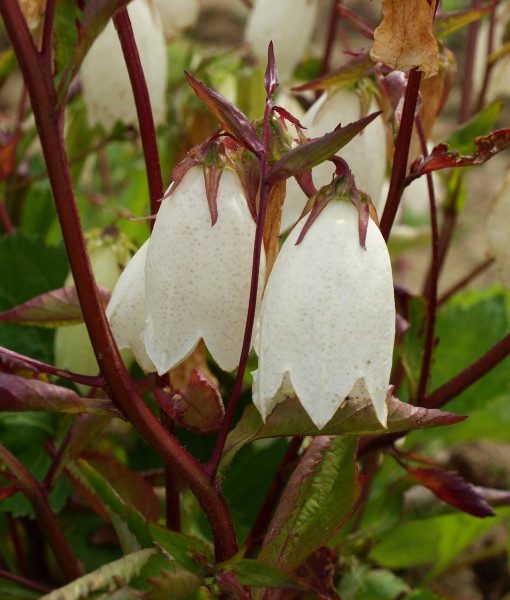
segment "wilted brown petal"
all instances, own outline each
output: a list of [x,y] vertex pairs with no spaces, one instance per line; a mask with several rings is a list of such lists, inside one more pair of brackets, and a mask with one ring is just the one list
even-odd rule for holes
[[434,3],[430,6],[427,0],[382,0],[383,20],[374,33],[374,45],[370,53],[373,60],[382,62],[395,69],[406,71],[416,67],[423,73],[424,77],[429,77],[437,74],[439,66],[439,58],[437,41],[434,36],[433,27]]

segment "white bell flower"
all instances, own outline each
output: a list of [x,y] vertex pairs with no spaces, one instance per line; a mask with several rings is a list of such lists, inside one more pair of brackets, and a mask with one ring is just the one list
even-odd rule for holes
[[323,209],[300,243],[296,243],[307,219],[303,218],[288,236],[278,256],[268,281],[261,308],[258,370],[254,374],[254,403],[265,420],[276,404],[294,392],[317,428],[323,428],[350,394],[355,397],[370,397],[379,420],[385,426],[387,417],[386,399],[392,362],[395,328],[395,308],[391,264],[387,248],[379,229],[370,218],[368,226],[365,251],[360,245],[358,233],[358,211],[351,202],[333,200]]
[[[83,62],[80,72],[89,123],[92,127],[100,123],[109,132],[119,120],[126,125],[138,126],[136,107],[129,78],[118,36],[112,20],[94,42]],[[167,57],[165,41],[160,20],[152,1],[146,0],[134,0],[127,6],[149,93],[154,120],[156,125],[163,123],[166,115]]]
[[146,317],[145,294],[145,264],[149,241],[148,239],[131,259],[117,281],[108,305],[106,312],[114,337],[119,349],[129,349],[142,369],[146,372],[152,372],[156,370],[152,362],[146,353],[144,340]]
[[245,34],[245,40],[250,46],[255,56],[264,66],[267,60],[267,51],[269,42],[273,40],[277,68],[280,81],[284,82],[290,79],[294,70],[300,61],[311,42],[318,11],[318,0],[257,0],[250,14]]
[[[374,203],[378,201],[385,177],[386,165],[386,134],[383,119],[380,115],[336,154],[347,162],[355,180],[357,188],[368,194]],[[360,97],[355,91],[342,88],[336,91],[324,93],[310,108],[301,121],[305,128],[304,133],[309,138],[319,137],[335,129],[340,122],[343,126],[362,118]],[[287,191],[282,216],[281,231],[285,231],[298,220],[307,201],[306,196],[293,177],[287,181]],[[314,168],[312,172],[315,185],[318,189],[331,181],[335,168],[331,162],[325,162]],[[374,100],[369,107],[369,113],[377,111],[378,107]]]
[[[147,325],[145,341],[147,353],[161,375],[184,360],[193,350],[202,338],[212,356],[222,370],[231,371],[238,366],[246,322],[252,266],[255,223],[250,213],[238,175],[229,169],[224,169],[217,193],[217,220],[213,227],[207,202],[203,168],[196,166],[188,171],[172,195],[163,201],[156,220],[147,255],[145,276],[146,281]],[[263,256],[261,263],[259,282],[260,292],[265,278],[265,260]]]
[[160,16],[164,32],[167,39],[171,39],[177,36],[184,30],[193,26],[197,21],[201,8],[201,4],[200,0],[154,0]]
[[510,288],[510,245],[509,241],[510,223],[510,176],[508,176],[505,181],[490,210],[487,225],[487,230],[489,243],[498,267],[501,279],[506,287]]

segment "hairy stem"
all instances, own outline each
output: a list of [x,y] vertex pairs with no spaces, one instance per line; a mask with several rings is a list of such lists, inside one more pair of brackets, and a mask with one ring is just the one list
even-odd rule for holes
[[9,470],[15,476],[17,484],[20,490],[28,499],[32,505],[36,514],[38,522],[45,536],[66,579],[71,580],[78,578],[83,574],[81,566],[72,549],[62,532],[59,522],[50,507],[48,497],[44,489],[19,460],[4,447],[0,445],[0,460]]
[[107,382],[107,389],[112,400],[145,439],[190,487],[201,505],[210,523],[218,561],[229,559],[238,550],[233,527],[227,507],[221,493],[210,482],[202,467],[164,428],[145,403],[124,365],[108,324],[92,272],[72,187],[62,131],[62,115],[55,112],[57,98],[51,75],[41,62],[16,0],[1,0],[0,10],[29,91],[36,123],[44,155],[70,265],[87,328],[101,371]]
[[388,241],[400,202],[407,170],[407,166],[410,146],[421,79],[421,73],[416,69],[412,69],[409,74],[404,103],[401,121],[396,141],[394,158],[387,200],[381,220],[380,228],[385,241]]
[[159,208],[159,203],[164,193],[154,121],[148,90],[141,62],[127,9],[123,8],[116,13],[113,19],[121,45],[133,92],[140,129],[140,133],[145,160],[150,198],[151,214],[156,214]]

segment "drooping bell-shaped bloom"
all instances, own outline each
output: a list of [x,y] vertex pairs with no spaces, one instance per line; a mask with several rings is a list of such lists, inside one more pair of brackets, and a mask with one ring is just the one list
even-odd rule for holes
[[154,0],[160,16],[164,32],[167,39],[171,39],[175,37],[180,33],[186,29],[193,26],[196,22],[200,13],[201,5],[200,0]]
[[321,429],[332,417],[348,396],[371,398],[380,423],[386,424],[387,412],[385,400],[388,390],[395,331],[395,310],[391,263],[385,242],[375,223],[370,218],[366,239],[366,250],[361,247],[358,234],[358,211],[351,202],[333,200],[323,209],[300,243],[296,244],[307,218],[302,219],[284,242],[268,281],[261,306],[258,369],[254,374],[254,402],[265,420],[276,404],[290,394],[295,394],[316,426]]
[[[103,31],[94,42],[85,59],[80,71],[83,90],[90,126],[100,124],[108,131],[119,121],[126,125],[137,126],[138,122],[136,108],[129,78],[118,36],[111,20]],[[134,0],[127,6],[129,14],[149,93],[154,120],[157,126],[165,120],[166,104],[167,58],[165,41],[159,16],[151,0]]]
[[[385,179],[386,161],[386,133],[382,116],[379,116],[337,153],[347,162],[355,180],[357,188],[368,194],[376,205]],[[360,98],[355,91],[341,88],[336,91],[324,93],[310,108],[301,121],[305,128],[304,133],[309,138],[319,137],[335,129],[339,123],[346,125],[361,118],[362,107]],[[293,177],[292,178],[287,181],[287,192],[283,209],[281,230],[285,231],[297,221],[308,199]],[[314,184],[318,189],[331,181],[335,168],[331,162],[325,162],[312,169]],[[369,113],[379,110],[374,100],[369,108]]]
[[510,176],[508,176],[505,181],[490,210],[489,217],[487,223],[487,228],[489,243],[498,267],[501,279],[506,287],[510,288],[510,245],[509,241],[510,237]]
[[[188,171],[173,193],[163,201],[156,220],[147,255],[145,273],[146,283],[147,324],[145,342],[147,353],[161,375],[184,360],[202,338],[216,363],[224,370],[231,371],[237,367],[243,341],[248,305],[255,231],[255,223],[250,213],[239,178],[232,170],[225,168],[221,177],[217,194],[217,220],[213,226],[206,195],[203,168],[195,166]],[[265,270],[262,259],[259,282],[264,282]]]
[[273,41],[280,82],[284,82],[291,78],[293,72],[309,46],[313,35],[318,9],[318,0],[256,0],[250,15],[245,34],[245,40],[249,45],[256,58],[264,65],[267,59],[267,50],[269,42]]
[[145,264],[149,241],[148,239],[131,259],[117,281],[108,305],[106,312],[116,343],[120,349],[129,349],[142,369],[146,372],[152,372],[156,370],[146,352],[144,339],[146,319],[145,284]]

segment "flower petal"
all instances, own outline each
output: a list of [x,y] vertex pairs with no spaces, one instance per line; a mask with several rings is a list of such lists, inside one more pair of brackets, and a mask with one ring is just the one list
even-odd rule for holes
[[152,372],[156,370],[154,365],[148,356],[145,349],[144,338],[146,316],[145,295],[145,264],[149,241],[148,239],[140,248],[132,258],[121,275],[113,291],[106,313],[108,319],[117,344],[121,349],[126,348],[130,349],[141,368],[146,372]]
[[376,225],[370,220],[367,233],[366,251],[359,246],[357,224],[359,215],[351,203],[333,201],[324,209],[299,245],[295,245],[304,223],[299,224],[291,233],[282,248],[267,284],[261,310],[260,353],[254,400],[262,415],[267,415],[276,403],[275,396],[288,372],[294,390],[317,428],[324,427],[360,379],[364,381],[380,420],[385,422],[385,401],[391,367],[395,325],[395,312],[391,265],[386,245]]
[[[146,266],[147,326],[145,341],[147,351],[160,373],[164,373],[185,359],[202,337],[214,359],[223,370],[230,371],[237,367],[243,339],[248,305],[255,225],[250,213],[237,174],[226,168],[220,181],[217,199],[218,217],[216,224],[212,227],[206,196],[203,171],[199,166],[188,171],[174,194],[163,201],[155,225],[148,251]],[[265,262],[263,258],[260,273],[260,282],[264,282]]]

